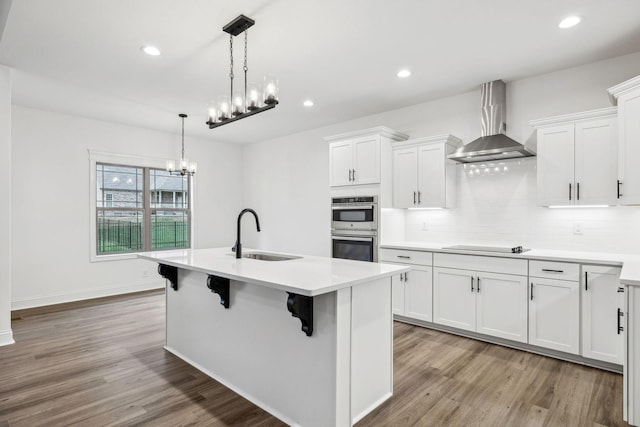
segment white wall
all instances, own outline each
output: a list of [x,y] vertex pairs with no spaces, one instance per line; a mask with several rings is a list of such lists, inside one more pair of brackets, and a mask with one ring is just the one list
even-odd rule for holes
[[[480,135],[480,88],[471,92],[342,123],[248,146],[244,150],[245,178],[245,204],[256,209],[267,221],[261,236],[247,243],[263,249],[287,250],[310,254],[329,255],[329,229],[328,148],[322,137],[382,125],[397,129],[415,137],[450,133],[468,142]],[[460,243],[473,242],[515,242],[542,248],[600,250],[631,252],[640,233],[637,208],[614,208],[594,211],[576,210],[555,211],[535,207],[535,159],[512,166],[508,176],[492,176],[472,181],[459,174],[458,209],[438,212],[412,211],[406,213],[405,238],[409,240],[440,241]],[[605,89],[640,73],[640,52],[634,54],[507,83],[507,134],[522,142],[532,142],[534,132],[527,122],[532,119],[611,106]],[[582,225],[585,234],[577,237],[568,232],[576,221]],[[427,232],[419,231],[423,222],[427,222]],[[401,221],[403,215],[392,215]]]
[[[164,285],[164,280],[156,274],[156,264],[136,259],[90,263],[89,166],[88,149],[124,154],[162,158],[177,158],[180,148],[180,136],[171,134],[27,108],[13,105],[12,168],[19,173],[12,186],[13,234],[20,236],[12,241],[13,304],[14,309],[147,289]],[[235,146],[188,138],[185,141],[187,156],[198,161],[199,169],[194,184],[194,226],[196,248],[234,244],[235,215],[241,204],[241,149]],[[176,128],[179,132],[179,122],[176,115]]]
[[256,144],[246,148],[244,154],[244,183],[245,207],[255,208],[259,216],[262,231],[257,234],[251,217],[243,219],[243,244],[244,248],[255,247],[279,251],[320,255],[326,255],[328,251],[330,227],[329,221],[328,152],[326,143],[318,143],[325,134],[317,131],[306,132],[304,138],[300,138],[296,135],[262,144]]
[[12,281],[11,248],[12,235],[11,220],[11,184],[12,180],[11,149],[11,69],[0,65],[0,169],[3,175],[0,187],[0,198],[3,202],[3,209],[0,209],[0,337],[0,345],[5,345],[13,342],[11,324],[11,285]]

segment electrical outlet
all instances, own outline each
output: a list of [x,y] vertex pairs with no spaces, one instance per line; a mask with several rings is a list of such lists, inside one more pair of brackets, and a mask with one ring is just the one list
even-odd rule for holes
[[578,235],[582,235],[583,233],[582,225],[579,223],[574,223],[573,226],[573,234]]
[[149,277],[149,271],[147,270],[143,270],[142,275],[145,278]]

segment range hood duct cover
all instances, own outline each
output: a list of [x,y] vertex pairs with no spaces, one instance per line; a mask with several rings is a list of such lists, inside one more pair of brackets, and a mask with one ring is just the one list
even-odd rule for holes
[[482,127],[481,132],[482,136],[461,147],[447,158],[462,163],[470,163],[488,161],[502,160],[535,156],[535,152],[505,135],[506,126],[505,122],[506,112],[506,86],[502,79],[482,84],[481,91],[481,117]]

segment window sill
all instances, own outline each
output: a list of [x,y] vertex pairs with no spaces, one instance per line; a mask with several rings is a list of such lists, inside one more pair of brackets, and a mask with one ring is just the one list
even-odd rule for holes
[[91,254],[91,262],[98,262],[115,261],[133,259],[137,258],[138,253],[127,253],[123,254],[117,254],[101,255]]

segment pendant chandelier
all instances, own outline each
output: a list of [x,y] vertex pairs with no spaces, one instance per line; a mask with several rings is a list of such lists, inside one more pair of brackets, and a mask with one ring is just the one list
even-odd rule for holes
[[[197,162],[191,162],[185,157],[184,140],[184,120],[187,116],[187,114],[181,113],[178,115],[182,121],[182,146],[181,157],[178,162],[169,159],[166,163],[166,169],[171,175],[192,176],[196,174],[197,168]],[[176,169],[176,163],[179,166]]]
[[[217,102],[213,102],[209,105],[207,126],[212,129],[273,108],[278,104],[278,81],[272,76],[264,76],[262,88],[254,83],[248,83],[247,78],[248,67],[247,62],[247,29],[254,25],[255,21],[243,15],[240,15],[224,27],[223,31],[230,35],[230,70],[229,74],[230,80],[230,90],[229,95],[221,96]],[[234,90],[234,75],[233,38],[244,32],[244,92]]]

